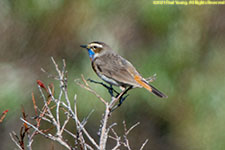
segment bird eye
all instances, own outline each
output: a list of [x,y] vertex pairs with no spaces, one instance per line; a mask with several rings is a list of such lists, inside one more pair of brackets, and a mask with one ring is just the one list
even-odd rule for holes
[[97,47],[97,46],[93,46],[95,50]]

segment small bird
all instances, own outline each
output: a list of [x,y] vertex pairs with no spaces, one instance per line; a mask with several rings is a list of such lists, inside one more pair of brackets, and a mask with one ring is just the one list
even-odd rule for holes
[[146,79],[144,79],[130,62],[121,56],[116,53],[106,44],[102,42],[95,41],[90,43],[86,45],[79,45],[83,48],[87,49],[92,66],[93,69],[98,76],[103,80],[111,85],[119,86],[122,90],[124,90],[128,87],[135,88],[141,88],[143,87],[149,91],[162,98],[167,98],[167,96],[148,83]]

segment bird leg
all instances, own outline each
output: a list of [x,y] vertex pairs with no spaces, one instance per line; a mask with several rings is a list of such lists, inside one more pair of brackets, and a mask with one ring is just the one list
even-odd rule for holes
[[123,97],[129,90],[133,88],[133,86],[129,86],[123,93],[120,98],[119,101],[118,108],[126,98],[128,95],[127,95],[124,97]]
[[118,95],[119,95],[119,91],[118,93],[115,89],[114,90],[111,84],[109,85],[111,86],[108,86],[102,82],[95,81],[91,79],[86,80],[96,84],[100,84],[101,85],[107,89],[108,89],[108,91],[113,98],[114,96],[113,92],[114,92]]
[[[97,84],[99,84],[106,88],[107,89],[108,89],[109,94],[110,92],[111,97],[114,97],[114,92],[117,94],[115,98],[117,99],[118,97],[119,103],[110,110],[111,112],[118,108],[118,107],[122,105],[122,104],[129,95],[127,93],[129,90],[133,88],[133,86],[129,86],[129,87],[125,89],[124,87],[124,90],[120,93],[118,92],[114,89],[113,88],[111,84],[108,86],[102,82],[99,82],[91,79],[87,79],[87,81]],[[126,94],[128,95],[125,95]]]
[[[111,112],[118,108],[118,107],[122,105],[122,104],[129,95],[128,94],[126,96],[124,96],[128,91],[133,88],[133,86],[129,86],[126,90],[122,91],[122,95],[119,97],[119,104],[112,108],[111,110]],[[119,94],[115,97],[118,98],[118,96],[121,94]],[[124,97],[123,96],[124,96]]]
[[[114,91],[118,96],[119,92],[118,92],[113,88],[111,84],[110,85],[110,89],[112,93],[111,96],[115,96],[113,94]],[[110,92],[110,91],[109,90],[109,92]]]

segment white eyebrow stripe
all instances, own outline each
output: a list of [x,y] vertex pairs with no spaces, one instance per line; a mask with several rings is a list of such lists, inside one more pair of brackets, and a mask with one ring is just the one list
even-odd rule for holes
[[95,43],[91,43],[90,46],[90,47],[95,46],[102,48],[103,46],[100,44]]

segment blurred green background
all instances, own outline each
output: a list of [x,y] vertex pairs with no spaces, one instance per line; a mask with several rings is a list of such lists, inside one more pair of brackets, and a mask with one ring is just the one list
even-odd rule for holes
[[[75,0],[0,0],[0,7],[0,113],[9,108],[7,116],[0,126],[0,149],[14,149],[15,145],[10,139],[9,132],[14,130],[18,133],[21,126],[20,116],[22,104],[29,116],[35,115],[32,109],[31,92],[34,91],[36,99],[41,102],[40,94],[37,89],[36,80],[42,80],[46,85],[54,82],[57,89],[59,85],[40,70],[41,67],[55,75],[54,67],[50,59],[52,55],[60,65],[62,58],[66,58],[69,81],[69,89],[71,100],[76,92],[78,99],[78,110],[81,119],[86,116],[93,108],[95,111],[88,121],[87,128],[96,139],[104,105],[91,94],[75,84],[74,79],[80,78],[81,73],[86,77],[101,81],[92,70],[87,52],[80,48],[79,44],[86,44],[92,41],[102,41],[108,44],[116,51],[131,62],[145,78],[157,73],[157,80],[152,84],[168,95],[169,99],[160,99],[143,89],[135,89],[129,92],[129,96],[120,108],[115,111],[110,121],[119,123],[114,129],[121,135],[123,131],[122,121],[126,120],[128,128],[137,122],[141,122],[129,136],[130,142],[133,149],[138,149],[147,137],[149,141],[144,149],[159,150],[225,150],[225,144],[225,68],[225,10],[223,6],[171,6],[153,5],[152,1],[146,0],[133,1],[123,0],[106,1],[102,0]],[[39,136],[32,146],[34,150],[51,148],[52,142]],[[109,96],[106,90],[99,86],[90,84],[104,97],[109,100]],[[62,149],[57,143],[53,149]],[[110,141],[109,150],[114,143]],[[73,125],[69,125],[72,131]]]

